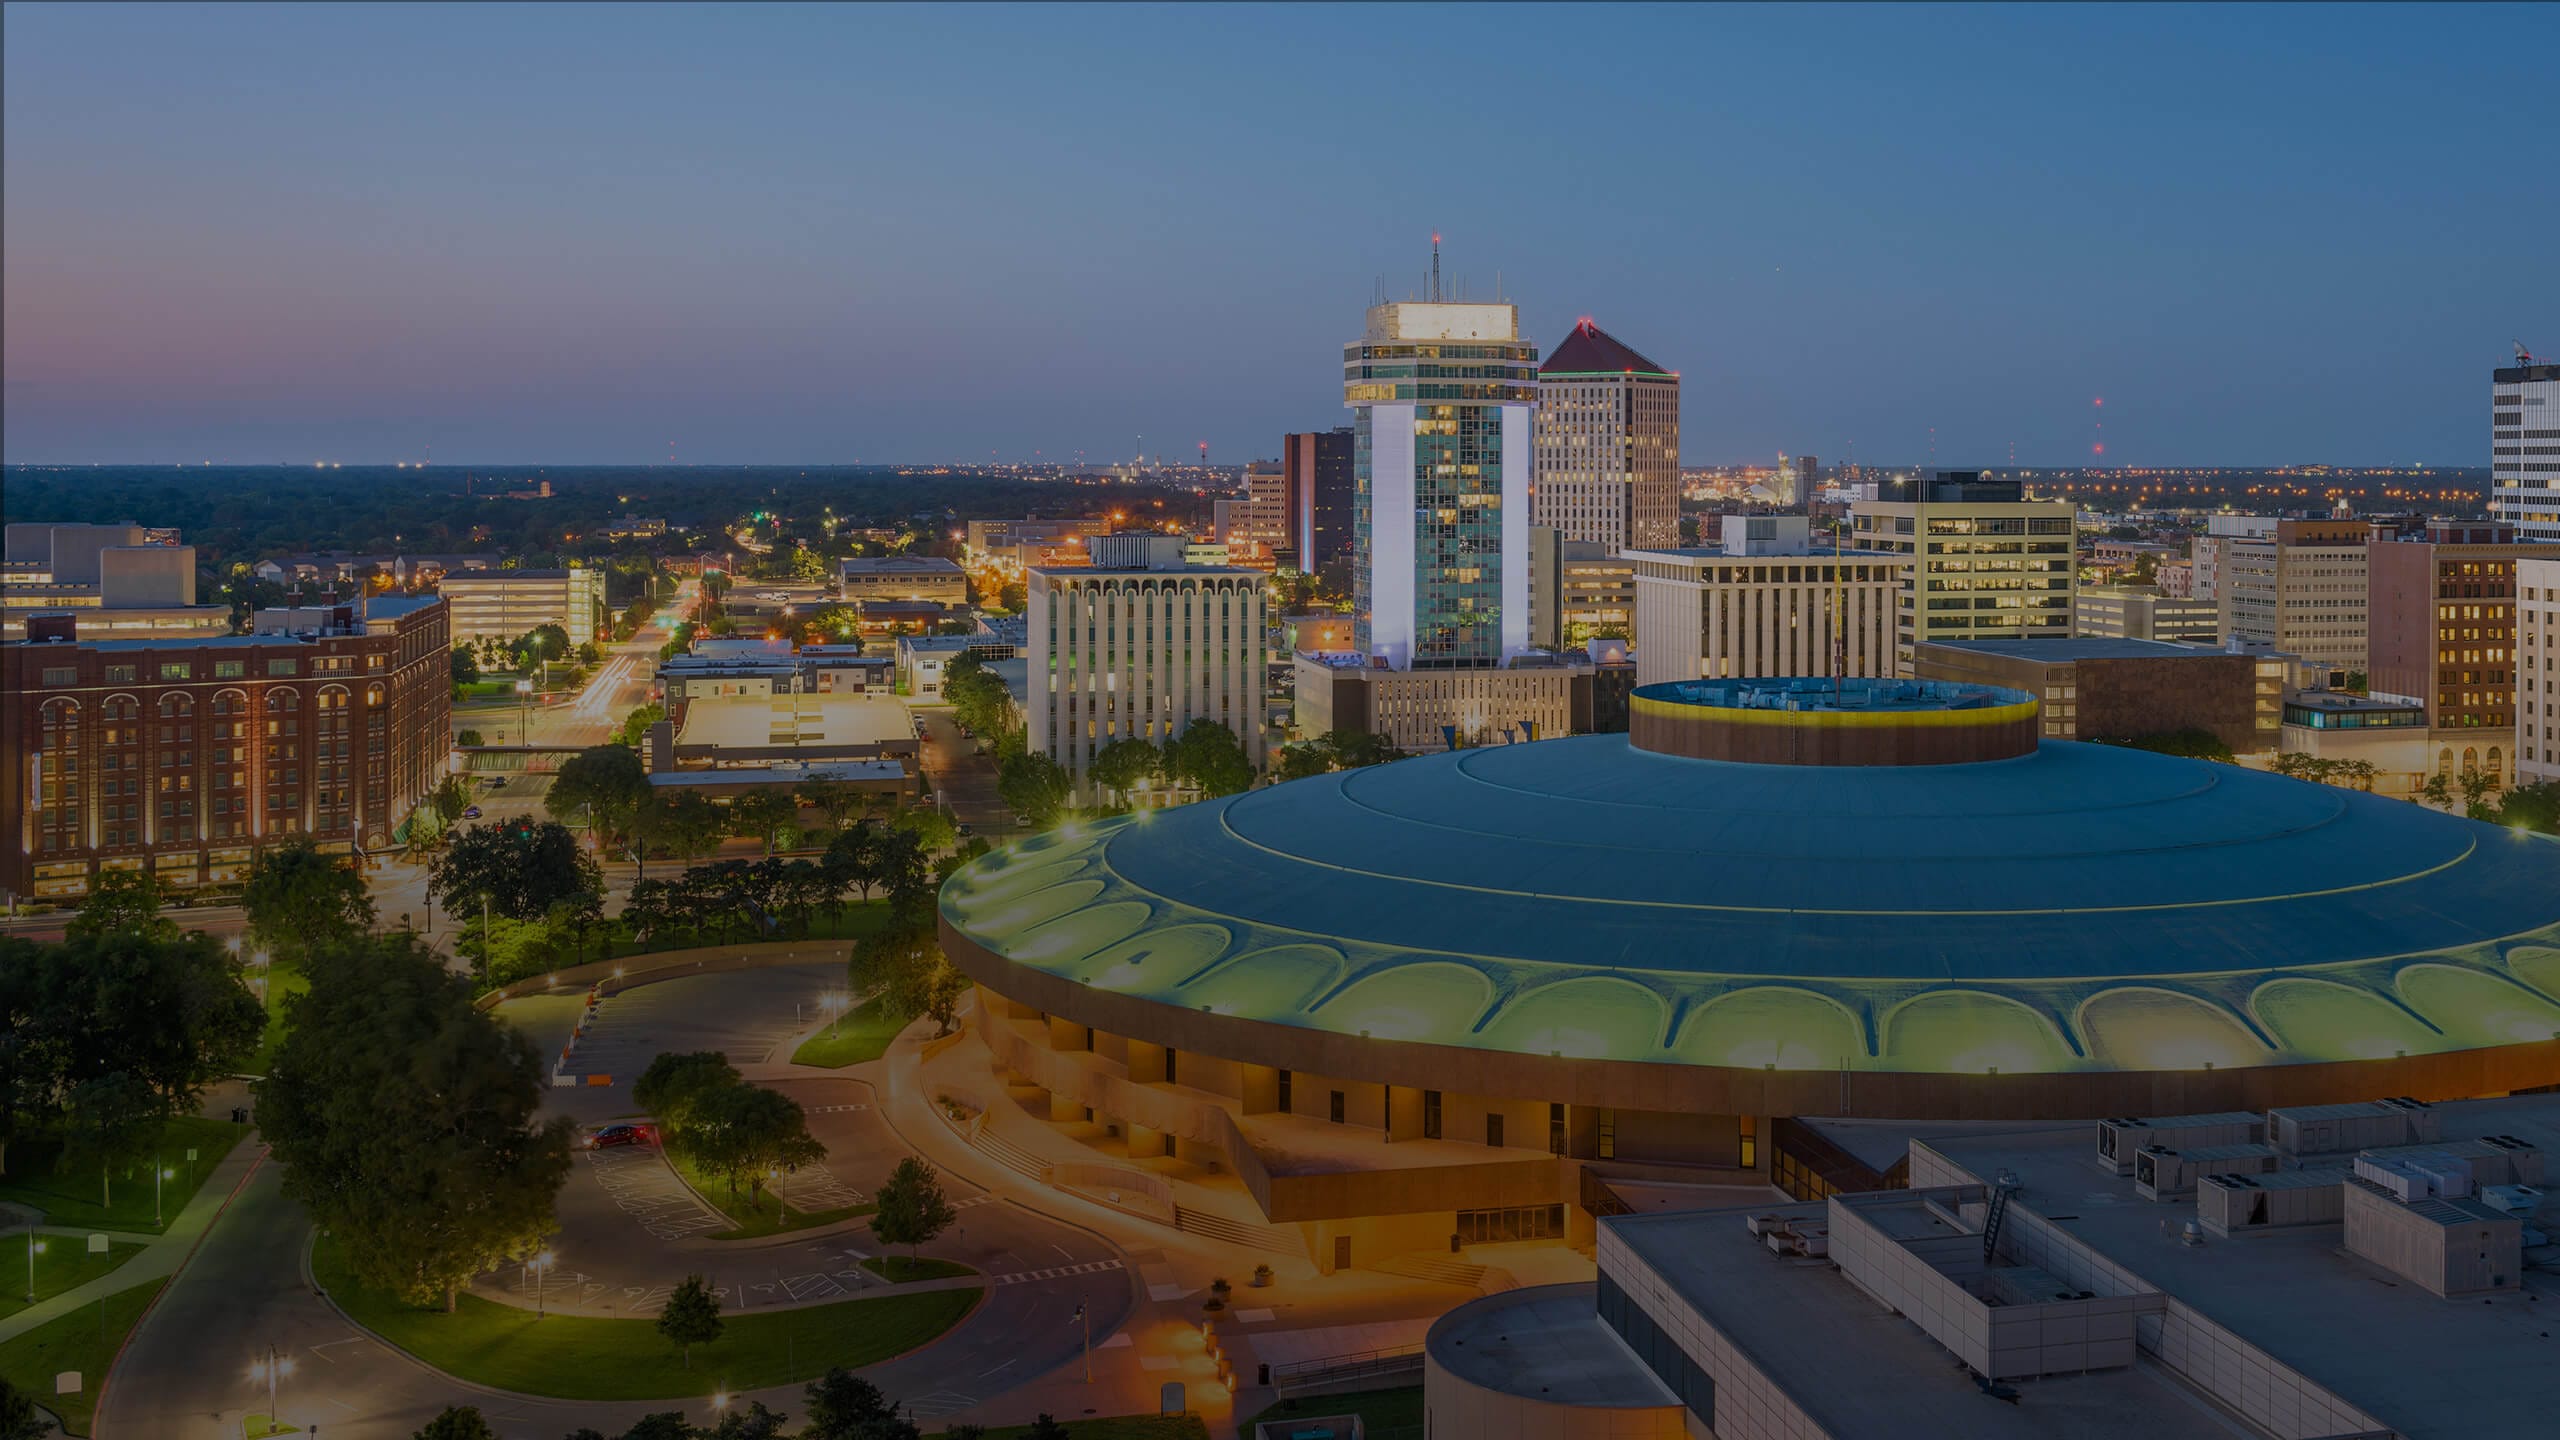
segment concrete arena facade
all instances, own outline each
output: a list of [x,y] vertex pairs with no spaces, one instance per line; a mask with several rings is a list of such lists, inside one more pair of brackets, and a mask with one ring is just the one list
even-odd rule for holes
[[1466,1213],[1580,1201],[1583,1170],[1719,1180],[1767,1172],[1771,1121],[1796,1114],[1963,1120],[2190,1112],[2408,1095],[2449,1100],[2560,1084],[2560,845],[2391,801],[2229,767],[2066,741],[2016,746],[2006,701],[1974,710],[1994,759],[1886,765],[1808,745],[1814,763],[1742,763],[1647,751],[1625,737],[1593,736],[1459,752],[1276,786],[1215,802],[1062,829],[987,857],[953,876],[940,900],[945,953],[983,989],[982,1036],[998,1065],[1050,1093],[1053,1116],[1122,1124],[1133,1155],[1170,1152],[1233,1168],[1271,1220],[1305,1223],[1321,1263],[1328,1229],[1360,1231],[1363,1246],[1433,1248]]

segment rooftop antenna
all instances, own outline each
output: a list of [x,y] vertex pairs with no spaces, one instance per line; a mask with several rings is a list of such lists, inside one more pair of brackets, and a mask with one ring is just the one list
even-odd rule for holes
[[1429,299],[1434,303],[1442,302],[1441,266],[1439,250],[1441,235],[1435,231],[1432,236],[1432,261],[1430,279]]
[[2537,363],[2533,355],[2521,340],[2513,341],[2514,352],[2518,366],[2529,366]]

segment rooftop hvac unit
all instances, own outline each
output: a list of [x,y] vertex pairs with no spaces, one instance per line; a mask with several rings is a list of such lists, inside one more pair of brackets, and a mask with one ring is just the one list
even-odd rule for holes
[[2543,1191],[2536,1186],[2518,1184],[2481,1187],[2477,1195],[2480,1202],[2503,1213],[2525,1220],[2531,1220],[2538,1212],[2543,1196]]

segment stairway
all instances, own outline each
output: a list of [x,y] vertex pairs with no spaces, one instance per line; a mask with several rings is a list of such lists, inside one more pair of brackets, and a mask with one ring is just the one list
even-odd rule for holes
[[1236,1246],[1297,1259],[1306,1259],[1305,1243],[1295,1230],[1243,1222],[1176,1204],[1177,1230]]
[[972,1129],[967,1138],[971,1146],[1007,1168],[1044,1185],[1049,1181],[1050,1166],[1037,1156],[1020,1146],[995,1134],[981,1123]]
[[1417,1252],[1392,1257],[1369,1267],[1377,1271],[1431,1282],[1448,1284],[1471,1290],[1483,1290],[1487,1267],[1455,1259]]

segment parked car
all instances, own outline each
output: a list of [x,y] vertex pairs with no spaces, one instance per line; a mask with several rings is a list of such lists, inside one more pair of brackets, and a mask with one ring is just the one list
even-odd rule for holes
[[489,783],[489,788],[493,789],[506,788],[509,780],[504,776],[492,777]]
[[482,813],[481,808],[476,805],[466,806],[462,818],[469,819],[479,819]]
[[630,1145],[655,1144],[654,1127],[636,1123],[615,1123],[596,1128],[583,1137],[582,1147],[591,1150]]

